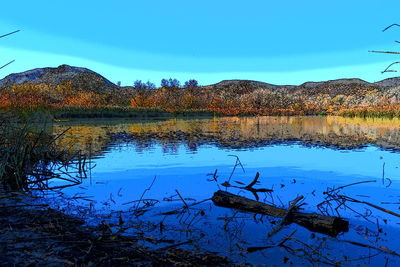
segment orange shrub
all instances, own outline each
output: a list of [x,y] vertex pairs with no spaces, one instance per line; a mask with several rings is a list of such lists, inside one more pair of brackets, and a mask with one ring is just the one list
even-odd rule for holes
[[220,108],[222,105],[222,99],[217,97],[214,97],[211,102],[209,106],[211,108]]
[[187,109],[194,108],[196,103],[196,99],[195,98],[192,94],[188,93],[184,95],[180,106],[184,109]]
[[9,94],[4,92],[1,92],[0,95],[0,108],[7,108],[11,106],[11,100]]
[[80,92],[73,96],[66,97],[62,103],[63,106],[84,107],[84,108],[95,107],[105,105],[105,101],[103,96],[99,94],[92,92]]
[[155,101],[154,97],[150,96],[138,95],[139,96],[132,97],[130,100],[130,107],[136,108],[147,107],[156,107]]

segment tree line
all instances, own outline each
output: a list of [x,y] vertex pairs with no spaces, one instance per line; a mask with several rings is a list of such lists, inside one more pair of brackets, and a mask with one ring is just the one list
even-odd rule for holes
[[[160,83],[160,87],[163,88],[193,88],[198,87],[200,86],[197,80],[193,79],[190,79],[186,81],[185,81],[182,86],[180,82],[178,79],[168,78],[170,79],[162,79]],[[157,88],[155,84],[149,81],[145,82],[141,80],[136,80],[132,86],[136,89],[155,89]]]

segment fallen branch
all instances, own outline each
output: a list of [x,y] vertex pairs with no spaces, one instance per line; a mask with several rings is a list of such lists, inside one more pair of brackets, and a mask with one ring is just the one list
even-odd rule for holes
[[[339,233],[348,231],[349,222],[338,217],[332,216],[325,216],[315,213],[305,213],[294,211],[286,218],[286,223],[295,223],[309,229],[310,231],[322,233],[334,237],[338,235]],[[218,206],[223,207],[236,209],[245,212],[249,212],[262,214],[270,216],[284,218],[287,213],[288,213],[286,209],[280,208],[257,201],[227,192],[219,190],[220,191],[215,192],[212,198],[213,203]]]
[[282,219],[277,227],[272,230],[268,235],[268,237],[271,237],[281,230],[284,225],[290,224],[290,223],[289,219],[292,213],[297,209],[298,209],[297,203],[303,199],[304,199],[304,196],[299,196],[291,202],[289,207]]

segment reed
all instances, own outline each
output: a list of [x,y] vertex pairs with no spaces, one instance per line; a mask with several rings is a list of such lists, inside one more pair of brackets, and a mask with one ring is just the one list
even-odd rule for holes
[[88,108],[76,107],[65,107],[50,109],[50,113],[57,119],[72,118],[124,118],[147,117],[165,117],[169,115],[169,113],[157,108],[135,108],[115,106],[105,106],[103,107],[92,107]]
[[360,117],[367,118],[365,117],[382,118],[391,118],[400,117],[400,105],[389,105],[385,106],[381,106],[363,107],[358,107],[347,109],[343,109],[338,111],[337,115],[347,117]]
[[[88,164],[89,160],[79,152],[72,153],[65,149],[58,147],[55,142],[61,135],[52,135],[28,123],[18,123],[3,120],[0,126],[0,183],[5,190],[10,191],[54,190],[79,184],[87,177]],[[55,180],[61,182],[54,185]]]

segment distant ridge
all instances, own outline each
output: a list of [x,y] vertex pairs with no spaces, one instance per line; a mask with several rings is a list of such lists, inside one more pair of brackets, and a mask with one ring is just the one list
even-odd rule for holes
[[[247,93],[261,89],[276,90],[284,92],[294,92],[303,93],[307,95],[314,94],[325,94],[334,95],[341,94],[348,95],[372,89],[385,90],[400,86],[400,77],[395,77],[382,80],[378,82],[372,83],[356,78],[331,80],[318,82],[306,82],[300,85],[277,85],[258,81],[246,80],[224,80],[218,83],[200,87],[199,89],[209,90],[210,89],[221,92],[226,91],[238,95]],[[39,84],[43,83],[55,85],[66,82],[71,82],[73,86],[81,90],[95,91],[99,93],[109,92],[121,87],[116,85],[99,74],[87,68],[77,67],[66,65],[62,65],[57,67],[38,68],[19,73],[11,74],[0,80],[0,90],[16,84],[21,84],[28,82],[35,84]],[[127,86],[122,89],[129,90],[134,88]]]
[[400,86],[400,77],[395,77],[391,78],[388,78],[378,82],[373,83],[380,86],[389,87],[395,87]]

